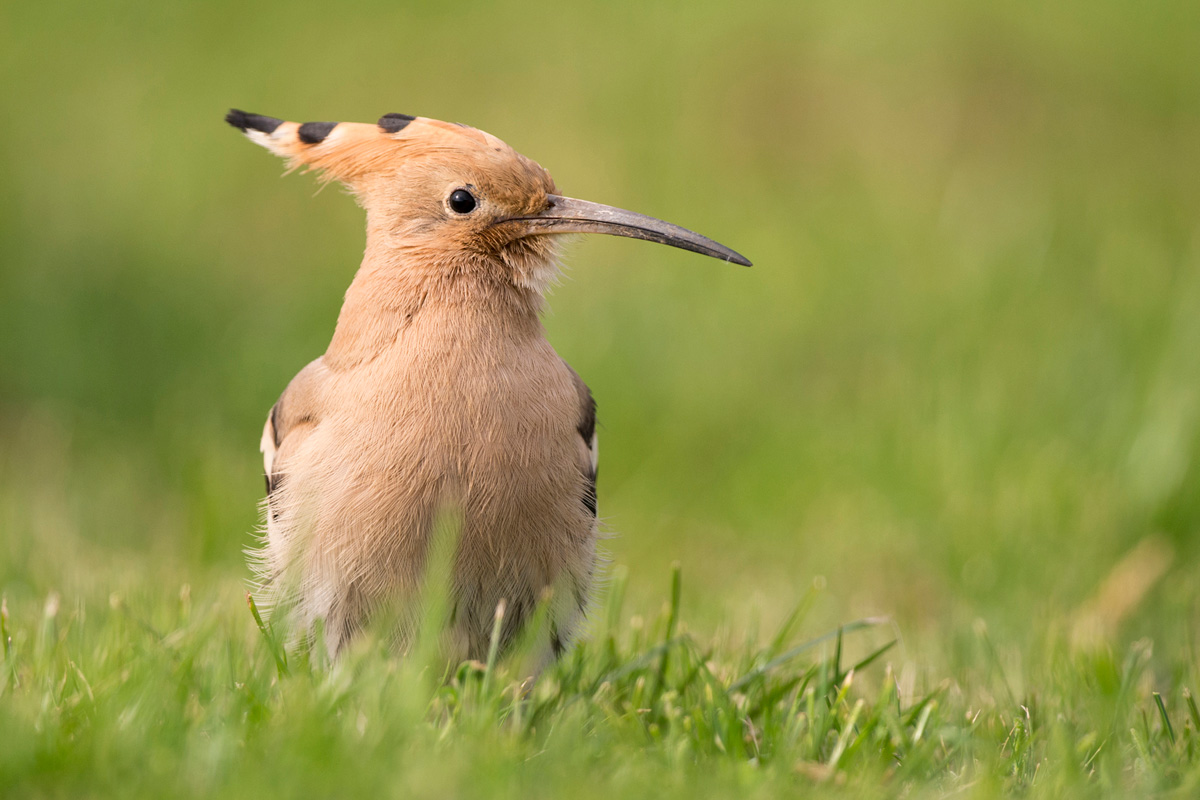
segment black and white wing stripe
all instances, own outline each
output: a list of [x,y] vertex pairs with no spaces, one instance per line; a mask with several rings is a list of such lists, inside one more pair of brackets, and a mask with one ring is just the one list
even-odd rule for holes
[[[263,458],[268,504],[281,486],[288,464],[301,444],[313,431],[320,417],[319,400],[321,387],[328,373],[321,359],[317,359],[304,368],[290,383],[271,410],[265,423],[260,446]],[[273,507],[271,516],[276,516]]]
[[279,435],[278,416],[282,398],[273,405],[265,423],[260,447],[263,457],[267,496],[268,500],[278,487],[280,476],[274,469],[277,455],[283,437]]
[[584,506],[593,517],[597,517],[597,500],[596,485],[598,469],[598,440],[596,428],[596,403],[587,386],[576,374],[575,380],[580,402],[580,415],[578,424],[576,429],[587,449],[589,462],[584,468],[586,482],[582,502]]

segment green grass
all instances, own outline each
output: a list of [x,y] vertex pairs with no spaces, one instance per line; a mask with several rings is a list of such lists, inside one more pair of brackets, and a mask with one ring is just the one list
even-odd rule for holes
[[270,628],[254,625],[233,598],[197,606],[188,586],[173,601],[142,608],[114,594],[108,604],[63,606],[59,597],[4,613],[6,644],[0,697],[0,777],[11,796],[72,795],[185,796],[485,794],[491,796],[679,796],[832,791],[857,796],[988,796],[1002,792],[1059,798],[1074,793],[1120,796],[1191,795],[1200,787],[1200,713],[1190,692],[1198,674],[1183,664],[1164,695],[1151,689],[1151,647],[1144,641],[1119,654],[1105,648],[1080,651],[1048,636],[1031,689],[1018,696],[984,628],[972,632],[981,657],[963,682],[946,680],[918,692],[886,662],[896,651],[895,627],[884,620],[860,620],[803,642],[794,641],[816,591],[762,645],[691,632],[679,616],[680,578],[674,573],[669,603],[655,620],[623,616],[624,574],[620,571],[594,635],[534,681],[519,666],[522,656],[446,666],[427,637],[402,659],[368,635],[335,664],[284,648]]
[[[1200,358],[1200,5],[1117,3],[800,2],[576,5],[402,3],[316,4],[116,1],[17,5],[0,30],[0,583],[11,637],[0,694],[0,792],[20,796],[243,793],[480,795],[783,794],[962,796],[1196,794],[1195,719],[1184,691],[1200,692]],[[564,193],[663,217],[725,242],[756,262],[748,271],[643,243],[595,237],[570,248],[568,278],[551,296],[547,334],[599,399],[602,460],[599,501],[623,587],[623,611],[595,614],[592,635],[523,697],[511,690],[519,668],[502,661],[489,678],[397,661],[370,642],[335,666],[290,661],[284,676],[243,602],[244,562],[262,489],[257,447],[264,415],[291,376],[324,348],[362,247],[362,213],[341,193],[292,174],[221,122],[229,106],[298,119],[370,120],[392,110],[467,122],[494,133],[549,168]],[[730,694],[754,664],[864,617],[891,621],[829,639]],[[684,573],[673,645],[663,649],[672,562]],[[897,643],[848,681],[846,670],[895,638]],[[781,642],[774,638],[798,605],[807,610]]]

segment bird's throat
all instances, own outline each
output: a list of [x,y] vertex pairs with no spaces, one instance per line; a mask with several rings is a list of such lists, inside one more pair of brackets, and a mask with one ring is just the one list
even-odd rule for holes
[[392,250],[386,258],[376,257],[369,251],[346,294],[333,337],[325,356],[326,365],[335,370],[350,368],[373,360],[388,349],[402,342],[408,333],[433,306],[441,319],[450,318],[460,328],[498,336],[541,335],[542,329],[538,315],[543,302],[540,292],[532,288],[514,285],[501,264],[489,264],[486,259],[463,259],[451,261],[414,260]]

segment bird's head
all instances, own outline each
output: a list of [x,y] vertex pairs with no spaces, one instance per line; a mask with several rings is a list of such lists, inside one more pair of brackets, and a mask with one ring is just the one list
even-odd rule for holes
[[375,124],[318,122],[299,123],[233,110],[225,119],[257,143],[288,160],[290,166],[319,170],[325,180],[336,180],[346,185],[368,212],[369,246],[419,257],[424,264],[451,269],[474,263],[488,270],[500,265],[514,285],[541,291],[554,276],[556,235],[571,233],[602,233],[659,242],[747,266],[751,263],[733,250],[684,228],[630,211],[560,196],[548,172],[494,136],[467,126],[400,114],[387,114]]

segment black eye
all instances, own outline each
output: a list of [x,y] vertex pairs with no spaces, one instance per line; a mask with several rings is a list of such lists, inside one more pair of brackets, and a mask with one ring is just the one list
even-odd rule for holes
[[476,198],[468,191],[464,189],[457,189],[449,196],[449,205],[452,210],[459,214],[468,214],[476,208],[477,204]]

